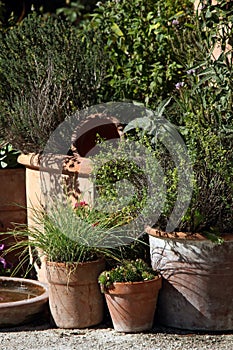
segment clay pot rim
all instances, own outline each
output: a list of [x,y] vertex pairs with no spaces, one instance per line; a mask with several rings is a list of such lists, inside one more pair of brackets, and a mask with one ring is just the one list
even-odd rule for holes
[[70,267],[87,266],[94,263],[101,263],[105,261],[105,259],[103,258],[99,258],[97,259],[88,261],[78,262],[61,262],[51,261],[46,259],[46,265],[50,266],[65,267],[70,268]]
[[39,295],[31,298],[18,301],[6,302],[0,303],[0,310],[3,308],[13,308],[17,306],[21,306],[42,302],[46,303],[47,302],[49,298],[48,287],[45,283],[40,282],[36,280],[22,278],[14,277],[0,276],[0,281],[13,281],[28,284],[32,284],[41,287],[44,291]]
[[159,275],[154,278],[150,280],[146,280],[137,282],[113,282],[111,286],[106,288],[107,289],[103,289],[105,295],[106,294],[128,294],[129,290],[135,290],[140,289],[140,286],[147,284],[154,284],[156,283],[158,287],[158,283],[159,285],[159,289],[161,288],[162,284],[162,276]]
[[19,167],[15,168],[1,168],[0,171],[0,175],[1,173],[4,174],[2,173],[8,174],[9,172],[9,174],[14,171],[16,173],[21,172],[25,172],[25,168],[23,167]]
[[[168,239],[174,239],[180,241],[202,241],[211,242],[211,240],[207,238],[203,235],[199,233],[183,232],[167,232],[147,226],[145,230],[146,233],[150,236],[163,239],[165,240]],[[222,234],[220,237],[224,239],[224,241],[228,241],[233,240],[233,234]]]
[[[85,175],[89,175],[92,170],[92,162],[90,158],[86,158],[82,157],[74,158],[71,156],[59,154],[51,154],[51,158],[55,161],[50,165],[52,166],[47,166],[42,168],[40,164],[40,155],[36,153],[22,154],[17,158],[18,163],[24,165],[26,168],[31,169],[44,171],[51,172],[55,172],[65,174],[73,173],[77,173]],[[73,159],[72,163],[74,163],[72,167],[66,165],[66,162],[63,166],[62,171],[56,164],[56,160],[58,165],[68,160]]]
[[158,280],[162,278],[162,277],[158,275],[159,276],[155,276],[153,279],[141,281],[133,282],[113,282],[113,285],[117,285],[115,286],[122,285],[128,285],[130,286],[135,285],[139,285],[141,284],[155,282],[153,281]]

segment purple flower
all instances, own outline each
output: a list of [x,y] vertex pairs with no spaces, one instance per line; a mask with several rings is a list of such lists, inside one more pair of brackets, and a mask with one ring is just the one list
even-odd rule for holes
[[186,72],[188,75],[195,74],[196,70],[194,69],[190,69]]
[[5,259],[1,257],[0,258],[0,264],[2,264],[4,269],[6,269],[7,265],[7,263]]
[[172,21],[172,25],[178,25],[179,23],[180,22],[176,19],[173,19]]
[[180,89],[184,86],[184,82],[179,82],[175,84],[176,89],[179,90]]
[[3,244],[1,244],[0,247],[0,251],[4,250],[5,245]]

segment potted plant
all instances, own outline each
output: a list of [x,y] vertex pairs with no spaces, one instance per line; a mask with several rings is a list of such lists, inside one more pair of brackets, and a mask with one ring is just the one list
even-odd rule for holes
[[[22,152],[17,161],[26,167],[26,189],[27,221],[29,226],[33,226],[34,214],[33,209],[45,204],[46,200],[43,196],[43,175],[51,188],[52,193],[60,184],[60,180],[76,184],[75,195],[85,191],[85,186],[88,186],[86,178],[88,174],[83,175],[80,171],[80,162],[84,163],[76,152],[75,156],[70,148],[71,143],[70,124],[68,128],[68,135],[61,135],[58,147],[49,161],[49,165],[41,170],[41,155],[51,135],[58,126],[77,111],[98,103],[99,90],[105,75],[105,61],[100,41],[95,42],[91,31],[87,32],[58,16],[40,15],[33,13],[27,16],[19,23],[3,32],[2,35],[0,54],[0,134],[3,140],[10,143]],[[77,151],[80,155],[95,136],[87,134],[86,138],[82,138],[80,147],[77,147]],[[72,160],[68,165],[63,167],[63,160]],[[45,282],[43,274],[38,274],[38,279]],[[78,113],[74,128],[78,126],[79,120]],[[79,181],[76,180],[79,173]]]
[[[10,231],[17,242],[7,250],[11,252],[23,247],[26,251],[30,250],[34,260],[44,258],[46,269],[46,277],[49,288],[49,301],[51,313],[56,325],[63,328],[81,328],[90,326],[100,323],[103,318],[103,298],[98,283],[98,277],[105,267],[106,259],[110,267],[115,262],[127,257],[147,256],[146,249],[147,245],[141,240],[131,237],[128,244],[122,243],[122,238],[118,229],[130,220],[127,214],[125,219],[122,212],[118,215],[103,212],[92,207],[84,201],[76,202],[74,206],[69,199],[65,198],[63,202],[53,198],[53,203],[49,202],[46,209],[34,210],[34,223],[33,227],[21,226],[16,230]],[[138,270],[137,274],[142,273],[145,279],[154,278],[154,272],[143,264],[138,261]]]
[[[0,51],[0,99],[1,103],[0,120],[0,137],[24,154],[18,160],[26,166],[27,188],[27,199],[28,207],[34,205],[35,200],[41,199],[39,174],[38,170],[40,165],[39,156],[42,152],[52,132],[69,116],[73,115],[76,111],[92,105],[98,103],[98,91],[105,74],[103,54],[100,42],[93,42],[91,32],[86,32],[57,16],[44,16],[33,13],[24,18],[21,22],[3,32]],[[66,144],[71,144],[71,140],[65,140]],[[31,214],[29,210],[29,224],[31,219]],[[70,151],[68,146],[65,155]]]
[[[164,278],[158,302],[158,317],[164,325],[180,328],[207,330],[229,330],[233,328],[232,306],[233,276],[232,268],[233,242],[232,210],[233,206],[232,167],[233,154],[232,131],[232,49],[225,52],[225,45],[231,34],[229,24],[231,13],[228,7],[215,7],[205,6],[193,24],[195,29],[182,37],[183,50],[177,44],[176,51],[187,62],[187,73],[175,87],[173,102],[163,112],[169,121],[175,124],[175,128],[166,130],[168,133],[178,129],[184,141],[192,168],[192,196],[186,211],[180,216],[176,216],[176,224],[172,231],[166,230],[167,224],[173,212],[176,201],[182,188],[188,188],[186,181],[179,182],[182,174],[188,174],[188,162],[180,162],[180,169],[175,165],[172,156],[173,147],[170,154],[164,150],[169,144],[164,143],[163,133],[165,129],[161,129],[157,117],[137,121],[137,125],[144,125],[144,133],[148,132],[153,148],[157,150],[156,157],[165,170],[164,178],[167,188],[166,201],[159,220],[146,231],[150,234],[150,243],[152,267],[160,272]],[[213,60],[212,50],[216,43],[222,46],[222,54]],[[179,202],[180,207],[187,198],[184,190]],[[219,24],[225,25],[225,30],[219,34]],[[188,44],[193,41],[197,46]],[[211,13],[210,18],[206,12]]]
[[[34,226],[30,228],[26,227],[22,227],[16,230],[10,232],[18,242],[8,249],[9,252],[19,248],[24,247],[26,252],[30,248],[32,257],[36,260],[38,253],[45,258],[47,281],[49,288],[49,301],[51,313],[56,326],[63,328],[83,328],[98,324],[103,320],[103,300],[98,283],[98,276],[105,267],[105,262],[104,257],[108,254],[108,249],[103,247],[99,244],[99,240],[108,233],[104,226],[96,226],[83,219],[83,214],[79,215],[79,209],[75,209],[68,203],[62,204],[54,201],[54,206],[45,211],[35,209],[34,217],[36,221]],[[29,237],[21,241],[21,237]]]
[[117,266],[108,271],[107,270],[101,273],[98,279],[101,289],[105,296],[108,308],[112,319],[113,325],[115,330],[121,332],[138,332],[151,329],[153,325],[155,311],[158,294],[161,287],[161,277],[141,259],[134,260],[124,260]]
[[4,32],[1,42],[0,98],[1,102],[1,112],[0,125],[1,135],[4,140],[11,143],[15,148],[26,154],[42,152],[51,134],[64,119],[74,113],[77,109],[81,109],[94,104],[98,102],[98,88],[104,76],[103,58],[99,44],[93,42],[91,33],[86,33],[59,17],[53,16],[42,16],[34,13],[24,18],[23,21]]

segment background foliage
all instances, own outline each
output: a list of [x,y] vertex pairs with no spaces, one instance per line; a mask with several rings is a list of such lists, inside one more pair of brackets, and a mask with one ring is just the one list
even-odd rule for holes
[[86,25],[94,29],[96,33],[96,41],[101,37],[105,43],[104,48],[108,55],[107,69],[108,77],[108,89],[103,91],[103,98],[106,100],[115,100],[130,99],[137,100],[153,108],[160,99],[164,98],[167,94],[173,90],[175,83],[183,72],[182,65],[177,59],[175,54],[170,45],[170,37],[176,37],[181,27],[185,26],[189,19],[190,14],[193,12],[193,5],[191,1],[187,0],[166,1],[140,0],[131,1],[123,0],[121,1],[108,1],[104,4],[100,4],[91,17],[91,22],[88,21]]

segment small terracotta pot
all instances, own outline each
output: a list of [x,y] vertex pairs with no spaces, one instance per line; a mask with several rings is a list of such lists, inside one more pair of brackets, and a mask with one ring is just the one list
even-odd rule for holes
[[103,319],[103,310],[104,308],[103,299],[98,282],[98,277],[105,267],[105,261],[101,259],[95,261],[68,265],[64,263],[46,262],[47,273],[47,277],[49,285],[49,303],[52,316],[57,327],[62,328],[83,328],[99,324]]
[[161,277],[156,277],[155,279],[142,282],[129,282],[123,283],[117,282],[113,284],[113,289],[109,289],[105,296],[113,324],[115,330],[119,332],[137,332],[151,329],[153,325],[154,317],[158,295],[161,285]]

